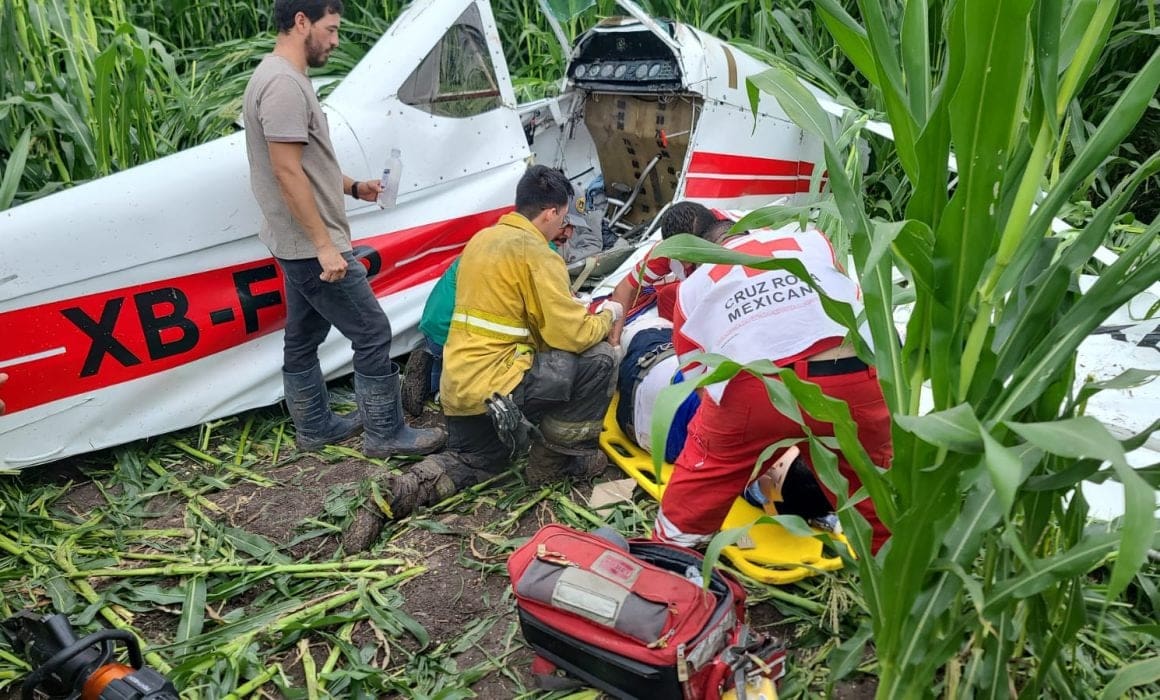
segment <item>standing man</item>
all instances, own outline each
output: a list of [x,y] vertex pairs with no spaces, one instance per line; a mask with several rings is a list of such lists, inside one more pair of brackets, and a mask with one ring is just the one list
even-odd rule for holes
[[[252,190],[265,218],[260,237],[274,256],[284,276],[287,314],[284,347],[283,378],[288,408],[295,424],[298,447],[309,451],[365,431],[363,453],[372,457],[388,457],[395,454],[427,454],[442,448],[446,435],[439,429],[412,430],[404,422],[400,403],[398,366],[390,360],[391,325],[367,282],[365,269],[353,257],[343,195],[373,202],[382,188],[377,181],[357,182],[341,173],[331,142],[327,122],[307,74],[307,67],[322,67],[337,44],[343,3],[339,0],[275,0],[274,17],[278,33],[274,50],[257,68],[244,94],[244,117]],[[352,342],[357,414],[339,416],[332,412],[316,351],[334,325]]]

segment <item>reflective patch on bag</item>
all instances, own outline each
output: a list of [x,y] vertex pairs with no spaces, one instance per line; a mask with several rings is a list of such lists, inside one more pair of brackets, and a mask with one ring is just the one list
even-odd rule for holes
[[551,602],[556,607],[573,612],[600,623],[614,627],[621,605],[630,592],[622,587],[590,572],[577,569],[567,569],[561,574],[552,594]]
[[578,585],[560,580],[552,600],[559,608],[580,614],[587,618],[610,626],[614,625],[619,606],[618,601],[603,596]]
[[[661,637],[669,621],[670,611],[668,605],[646,600],[624,587],[590,571],[570,567],[562,569],[555,581],[550,598],[547,602],[557,609],[567,611],[616,630],[645,644],[653,643]],[[551,566],[540,562],[536,562],[545,566]]]

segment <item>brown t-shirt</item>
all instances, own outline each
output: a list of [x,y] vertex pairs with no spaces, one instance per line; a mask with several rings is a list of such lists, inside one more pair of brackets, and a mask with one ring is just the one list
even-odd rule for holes
[[265,57],[252,76],[245,91],[243,110],[252,191],[264,215],[264,223],[258,236],[277,258],[300,259],[316,257],[317,252],[305,231],[293,216],[283,197],[271,165],[268,142],[303,143],[302,166],[311,185],[318,210],[333,242],[340,252],[351,251],[350,232],[343,200],[343,177],[330,140],[327,120],[308,78],[284,58],[271,54]]

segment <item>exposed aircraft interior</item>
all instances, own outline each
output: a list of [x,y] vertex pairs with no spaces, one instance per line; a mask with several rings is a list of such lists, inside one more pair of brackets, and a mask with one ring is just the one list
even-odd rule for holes
[[[590,222],[604,233],[605,249],[592,260],[573,261],[568,269],[582,283],[612,271],[631,251],[631,247],[675,196],[701,108],[702,97],[685,89],[679,60],[671,48],[638,21],[611,17],[585,33],[579,40],[567,70],[573,99],[561,101],[572,109],[565,117],[562,137],[575,143],[563,145],[556,159],[581,190],[587,193]],[[662,22],[662,27],[671,32],[672,23]]]

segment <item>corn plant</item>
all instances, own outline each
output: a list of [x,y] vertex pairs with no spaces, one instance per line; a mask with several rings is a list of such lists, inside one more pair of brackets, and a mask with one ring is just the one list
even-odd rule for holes
[[[724,358],[704,358],[712,370],[700,383],[718,382],[744,370],[764,376],[775,408],[795,418],[803,411],[834,425],[836,443],[850,460],[879,514],[894,536],[876,557],[870,553],[867,523],[853,509],[829,448],[835,442],[811,435],[808,449],[821,478],[838,497],[842,521],[855,553],[870,625],[849,643],[846,653],[872,637],[878,662],[879,698],[1052,695],[1094,697],[1155,680],[1156,655],[1101,677],[1075,671],[1077,640],[1104,634],[1085,602],[1093,591],[1087,575],[1112,562],[1101,596],[1114,602],[1138,576],[1157,535],[1155,508],[1156,469],[1131,469],[1124,454],[1144,442],[1160,423],[1124,442],[1080,410],[1087,398],[1102,389],[1129,387],[1149,374],[1130,372],[1116,380],[1073,388],[1075,349],[1110,313],[1160,278],[1159,220],[1135,239],[1087,292],[1077,291],[1076,278],[1138,186],[1160,168],[1160,153],[1144,159],[1075,236],[1054,236],[1051,220],[1132,129],[1160,86],[1160,51],[1154,51],[1068,165],[1048,182],[1048,174],[1066,146],[1061,137],[1069,106],[1100,56],[1117,3],[998,0],[892,4],[861,0],[861,23],[833,0],[817,0],[819,15],[858,70],[881,92],[911,196],[899,221],[871,219],[858,180],[857,118],[847,117],[837,128],[790,72],[778,67],[751,80],[751,91],[768,90],[797,124],[823,140],[833,196],[818,208],[837,213],[850,235],[874,349],[852,333],[861,356],[875,363],[895,422],[893,467],[882,473],[859,446],[845,404],[823,397],[816,387],[766,363],[743,367]],[[1123,483],[1127,513],[1114,524],[1089,524],[1080,481],[1112,477]],[[701,241],[671,239],[660,253],[695,260],[788,269],[809,280],[796,261],[760,259],[720,250]],[[900,270],[913,303],[902,341],[894,323],[895,301],[905,293],[891,279]],[[766,211],[739,223],[738,229],[792,219],[801,212]],[[849,306],[825,300],[829,314],[854,330],[857,321]],[[662,422],[683,388],[673,388],[657,414]],[[933,407],[921,409],[924,393]]]

